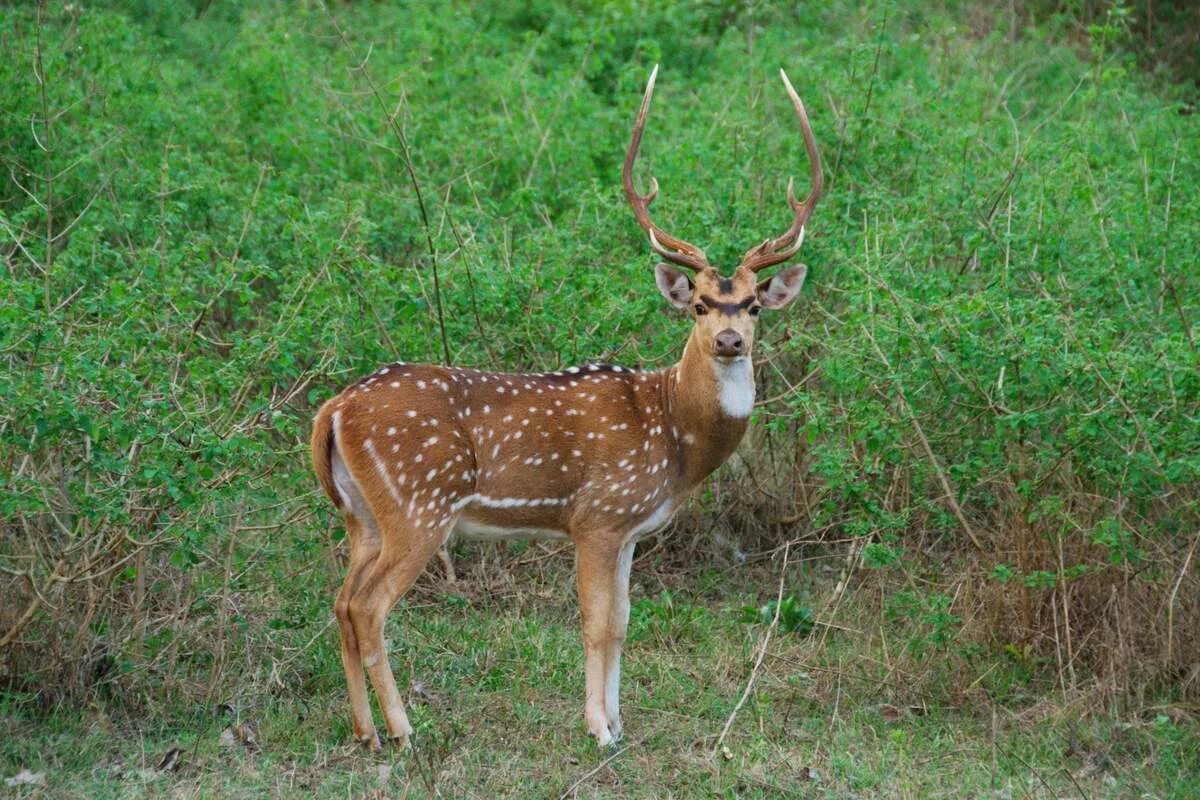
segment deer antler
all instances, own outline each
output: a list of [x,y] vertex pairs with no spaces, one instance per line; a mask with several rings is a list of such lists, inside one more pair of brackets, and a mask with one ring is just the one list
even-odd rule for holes
[[647,231],[652,249],[667,260],[695,271],[706,269],[710,266],[705,255],[701,249],[667,233],[653,223],[648,212],[648,206],[658,194],[658,182],[651,176],[649,192],[643,196],[636,192],[633,181],[633,167],[637,157],[654,88],[658,65],[655,65],[648,82],[623,166],[622,182],[626,196],[632,207],[638,224]]
[[823,189],[823,177],[818,149],[804,106],[783,69],[779,72],[798,116],[811,170],[811,189],[804,202],[798,201],[793,190],[794,181],[789,177],[787,193],[788,201],[795,213],[793,224],[786,233],[774,239],[769,239],[750,250],[744,255],[740,266],[756,273],[765,268],[787,260],[798,252],[803,241],[805,226]]

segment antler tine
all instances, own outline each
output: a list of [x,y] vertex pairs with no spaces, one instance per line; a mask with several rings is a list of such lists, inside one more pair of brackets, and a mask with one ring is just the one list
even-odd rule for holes
[[782,262],[792,257],[799,251],[803,241],[806,223],[810,217],[823,188],[823,176],[819,152],[804,105],[792,85],[785,71],[781,69],[780,74],[788,94],[795,108],[803,136],[811,171],[811,187],[808,195],[803,202],[798,201],[794,193],[794,180],[789,178],[787,193],[788,201],[794,212],[794,221],[788,231],[773,240],[769,239],[748,251],[743,257],[741,266],[755,272]]
[[669,234],[654,224],[649,216],[648,207],[658,194],[659,187],[655,178],[650,178],[650,191],[644,196],[638,194],[633,184],[633,168],[636,161],[653,92],[658,69],[656,64],[648,82],[636,121],[631,140],[625,159],[622,174],[622,182],[626,196],[633,210],[638,224],[648,233],[651,246],[654,251],[669,261],[696,271],[710,267],[706,257],[701,249]]

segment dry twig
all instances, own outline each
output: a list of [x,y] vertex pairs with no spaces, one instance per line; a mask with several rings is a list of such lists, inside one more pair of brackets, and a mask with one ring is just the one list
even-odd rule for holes
[[782,597],[786,576],[786,572],[790,550],[790,541],[784,549],[783,560],[781,568],[774,615],[761,643],[758,655],[747,682],[745,689],[726,722],[710,755],[710,759],[715,759],[737,715],[749,696],[764,658],[773,633],[777,627],[782,606]]

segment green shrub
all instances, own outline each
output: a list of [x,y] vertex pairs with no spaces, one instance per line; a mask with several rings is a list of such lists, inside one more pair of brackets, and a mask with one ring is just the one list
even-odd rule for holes
[[[1125,689],[1153,679],[1168,686],[1196,659],[1197,589],[1194,559],[1200,450],[1200,374],[1194,328],[1200,312],[1194,244],[1200,234],[1200,164],[1188,89],[1156,86],[1123,65],[1119,49],[1098,47],[1090,64],[1034,26],[1017,32],[952,9],[867,9],[842,1],[795,12],[786,5],[687,3],[465,5],[450,15],[435,7],[337,6],[338,34],[320,5],[113,3],[7,7],[0,23],[0,149],[8,179],[1,180],[0,453],[5,483],[0,498],[0,681],[13,696],[49,702],[102,690],[127,703],[216,696],[287,649],[321,641],[336,578],[337,523],[307,469],[305,434],[314,406],[381,360],[440,360],[439,300],[451,358],[463,364],[531,370],[596,359],[660,367],[675,357],[686,329],[653,292],[648,251],[622,200],[617,175],[641,87],[653,61],[665,64],[643,151],[662,187],[658,218],[723,264],[784,225],[786,176],[804,173],[799,137],[774,71],[785,64],[808,105],[825,158],[828,189],[805,244],[812,277],[802,309],[763,322],[759,431],[745,472],[727,470],[718,478],[754,520],[785,512],[807,528],[854,537],[879,582],[918,574],[931,585],[912,601],[924,609],[961,573],[971,576],[956,602],[976,609],[930,635],[1029,645],[1046,654],[1066,635],[1079,665],[1114,672]],[[433,257],[387,115],[406,132],[430,211]],[[774,524],[744,531],[771,546],[796,532]]]
[[797,633],[804,635],[811,633],[815,624],[814,614],[810,607],[799,604],[794,595],[788,595],[779,601],[773,600],[758,607],[750,605],[743,606],[741,610],[741,621],[750,624],[771,624],[778,612],[778,626],[781,631],[788,633]]

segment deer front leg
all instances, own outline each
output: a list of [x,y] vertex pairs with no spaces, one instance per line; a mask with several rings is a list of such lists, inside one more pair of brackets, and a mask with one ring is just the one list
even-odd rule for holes
[[603,747],[613,743],[615,736],[607,710],[607,672],[612,640],[613,605],[616,599],[616,574],[618,567],[620,543],[618,537],[594,534],[577,542],[576,565],[582,624],[586,694],[584,714],[588,731],[596,738],[597,744]]
[[622,728],[619,706],[619,698],[622,651],[627,631],[630,608],[629,597],[630,574],[636,543],[631,536],[619,552],[613,582],[613,600],[610,607],[609,642],[606,657],[605,686],[605,709],[613,739],[620,739]]

